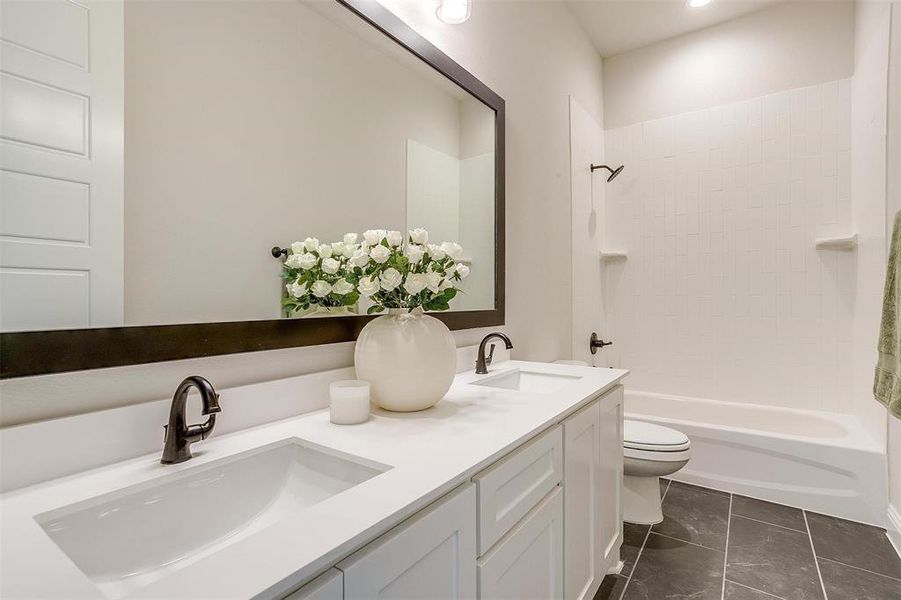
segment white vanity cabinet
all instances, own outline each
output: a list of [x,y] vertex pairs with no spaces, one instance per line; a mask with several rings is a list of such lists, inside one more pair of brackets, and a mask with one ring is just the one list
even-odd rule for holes
[[563,424],[564,450],[565,530],[565,600],[585,600],[593,597],[605,575],[618,566],[622,534],[621,505],[623,452],[622,447],[623,387],[618,386],[569,417]]
[[467,484],[462,488],[441,499],[337,565],[344,574],[344,599],[351,600],[428,598],[438,600],[471,600],[477,596],[476,564],[476,492],[474,484]]
[[486,600],[503,599],[592,600],[606,574],[618,566],[622,534],[620,498],[623,472],[622,430],[623,414],[623,387],[617,386],[474,475],[471,480],[368,544],[287,598],[291,600],[351,600],[427,598],[431,600]]

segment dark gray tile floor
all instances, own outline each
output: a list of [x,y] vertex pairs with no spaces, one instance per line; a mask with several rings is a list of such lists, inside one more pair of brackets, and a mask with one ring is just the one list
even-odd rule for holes
[[625,524],[621,557],[625,564],[620,574],[606,577],[594,600],[879,600],[901,600],[901,560],[889,543],[883,529],[742,496],[661,479],[664,521],[652,527]]

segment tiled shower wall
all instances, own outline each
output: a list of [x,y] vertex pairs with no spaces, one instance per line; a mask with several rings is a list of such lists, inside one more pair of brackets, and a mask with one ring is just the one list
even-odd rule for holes
[[605,249],[628,251],[628,259],[603,265],[604,299],[608,312],[608,332],[616,344],[608,349],[608,363],[631,368],[630,389],[676,395],[849,413],[850,349],[856,266],[855,252],[815,249],[816,238],[851,233],[850,176],[850,81],[845,79],[606,131],[607,162],[627,165],[621,176],[607,187]]

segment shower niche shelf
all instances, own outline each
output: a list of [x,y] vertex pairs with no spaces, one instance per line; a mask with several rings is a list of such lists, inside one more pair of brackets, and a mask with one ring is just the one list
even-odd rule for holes
[[600,259],[602,262],[606,262],[626,260],[628,256],[627,251],[613,250],[601,250],[599,253]]
[[833,250],[848,251],[856,249],[857,245],[857,233],[849,235],[819,238],[815,240],[815,248],[823,250]]

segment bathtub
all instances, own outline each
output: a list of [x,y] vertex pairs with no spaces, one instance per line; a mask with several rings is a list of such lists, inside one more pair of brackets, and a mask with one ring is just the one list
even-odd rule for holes
[[883,526],[886,512],[885,453],[866,432],[854,417],[822,412],[743,404],[632,391],[627,388],[625,396],[626,418],[660,424],[683,431],[691,440],[692,457],[688,465],[672,477],[676,480],[789,505],[857,521]]

